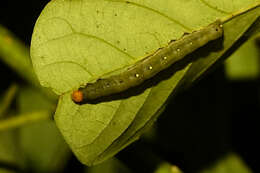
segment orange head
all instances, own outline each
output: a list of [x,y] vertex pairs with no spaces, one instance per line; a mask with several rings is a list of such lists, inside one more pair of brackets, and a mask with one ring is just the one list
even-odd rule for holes
[[75,103],[79,103],[83,101],[83,92],[78,90],[77,90],[73,92],[71,96],[72,96],[72,99]]

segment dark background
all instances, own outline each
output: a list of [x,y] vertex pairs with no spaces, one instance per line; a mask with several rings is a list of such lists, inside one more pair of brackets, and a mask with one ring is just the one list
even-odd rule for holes
[[[232,82],[226,79],[224,71],[223,65],[219,65],[216,69],[190,88],[177,95],[177,97],[169,103],[166,110],[158,120],[155,128],[157,129],[155,139],[151,140],[142,139],[123,150],[116,156],[121,160],[134,172],[150,172],[154,169],[153,165],[157,162],[159,158],[177,165],[186,172],[193,172],[213,162],[230,151],[237,152],[244,160],[255,172],[259,172],[258,157],[257,153],[259,145],[257,143],[259,128],[257,118],[259,114],[259,80],[243,81]],[[11,0],[1,2],[0,7],[0,24],[6,27],[29,46],[34,25],[37,18],[44,7],[50,1],[38,0],[34,0],[18,1]],[[0,61],[0,72],[2,81],[0,87],[1,92],[5,90],[13,81],[24,82],[9,67]],[[79,172],[85,167],[79,163],[75,157],[71,157],[69,164],[65,167],[65,172],[72,172],[76,170]]]

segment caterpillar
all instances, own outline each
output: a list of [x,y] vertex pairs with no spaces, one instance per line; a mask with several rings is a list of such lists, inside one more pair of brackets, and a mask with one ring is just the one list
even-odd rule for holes
[[210,41],[217,39],[223,36],[223,28],[222,24],[220,20],[216,20],[215,22],[199,30],[193,32],[189,34],[184,34],[180,39],[170,42],[167,46],[163,48],[159,48],[157,51],[134,64],[121,73],[106,78],[100,79],[93,83],[89,83],[84,87],[80,88],[72,93],[71,97],[73,101],[77,104],[81,104],[102,97],[122,92],[132,87],[136,86],[140,84],[146,80],[154,76],[161,71],[167,68],[173,64],[177,62],[187,55],[206,44]]

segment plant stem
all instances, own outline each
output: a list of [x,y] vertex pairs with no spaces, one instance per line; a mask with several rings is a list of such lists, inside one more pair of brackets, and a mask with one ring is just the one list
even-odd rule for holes
[[29,50],[23,43],[14,37],[7,29],[0,25],[0,56],[3,61],[12,68],[20,75],[29,82],[34,85],[39,85],[39,84],[35,75],[30,61]]
[[29,48],[27,47],[10,32],[7,29],[0,25],[0,59],[13,69],[15,71],[28,82],[34,86],[35,86],[41,89],[48,97],[52,99],[56,99],[58,97],[48,90],[44,89],[39,83],[34,72],[31,62],[30,57]]
[[13,128],[17,128],[21,126],[25,125],[29,123],[38,122],[38,121],[47,120],[51,118],[51,112],[49,111],[36,111],[38,112],[25,113],[3,120],[0,121],[0,132],[6,130],[12,129]]
[[13,98],[14,99],[16,92],[17,94],[18,86],[16,84],[12,84],[8,89],[3,97],[3,100],[1,100],[0,107],[0,118],[2,118],[4,114],[5,114],[9,107],[12,102]]

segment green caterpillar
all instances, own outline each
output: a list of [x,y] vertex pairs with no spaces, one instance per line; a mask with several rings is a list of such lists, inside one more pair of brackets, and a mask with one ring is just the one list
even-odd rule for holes
[[154,76],[161,71],[167,68],[195,50],[205,45],[210,41],[214,40],[223,36],[223,29],[221,21],[219,19],[213,23],[202,29],[195,31],[190,34],[186,34],[182,37],[175,41],[171,41],[166,47],[158,49],[155,53],[139,61],[130,67],[125,71],[119,74],[111,76],[106,78],[100,79],[93,83],[89,83],[84,87],[77,90],[72,93],[72,100],[78,104],[87,103],[87,102],[95,99],[113,94],[122,92],[132,87],[136,86],[140,84],[146,80]]

